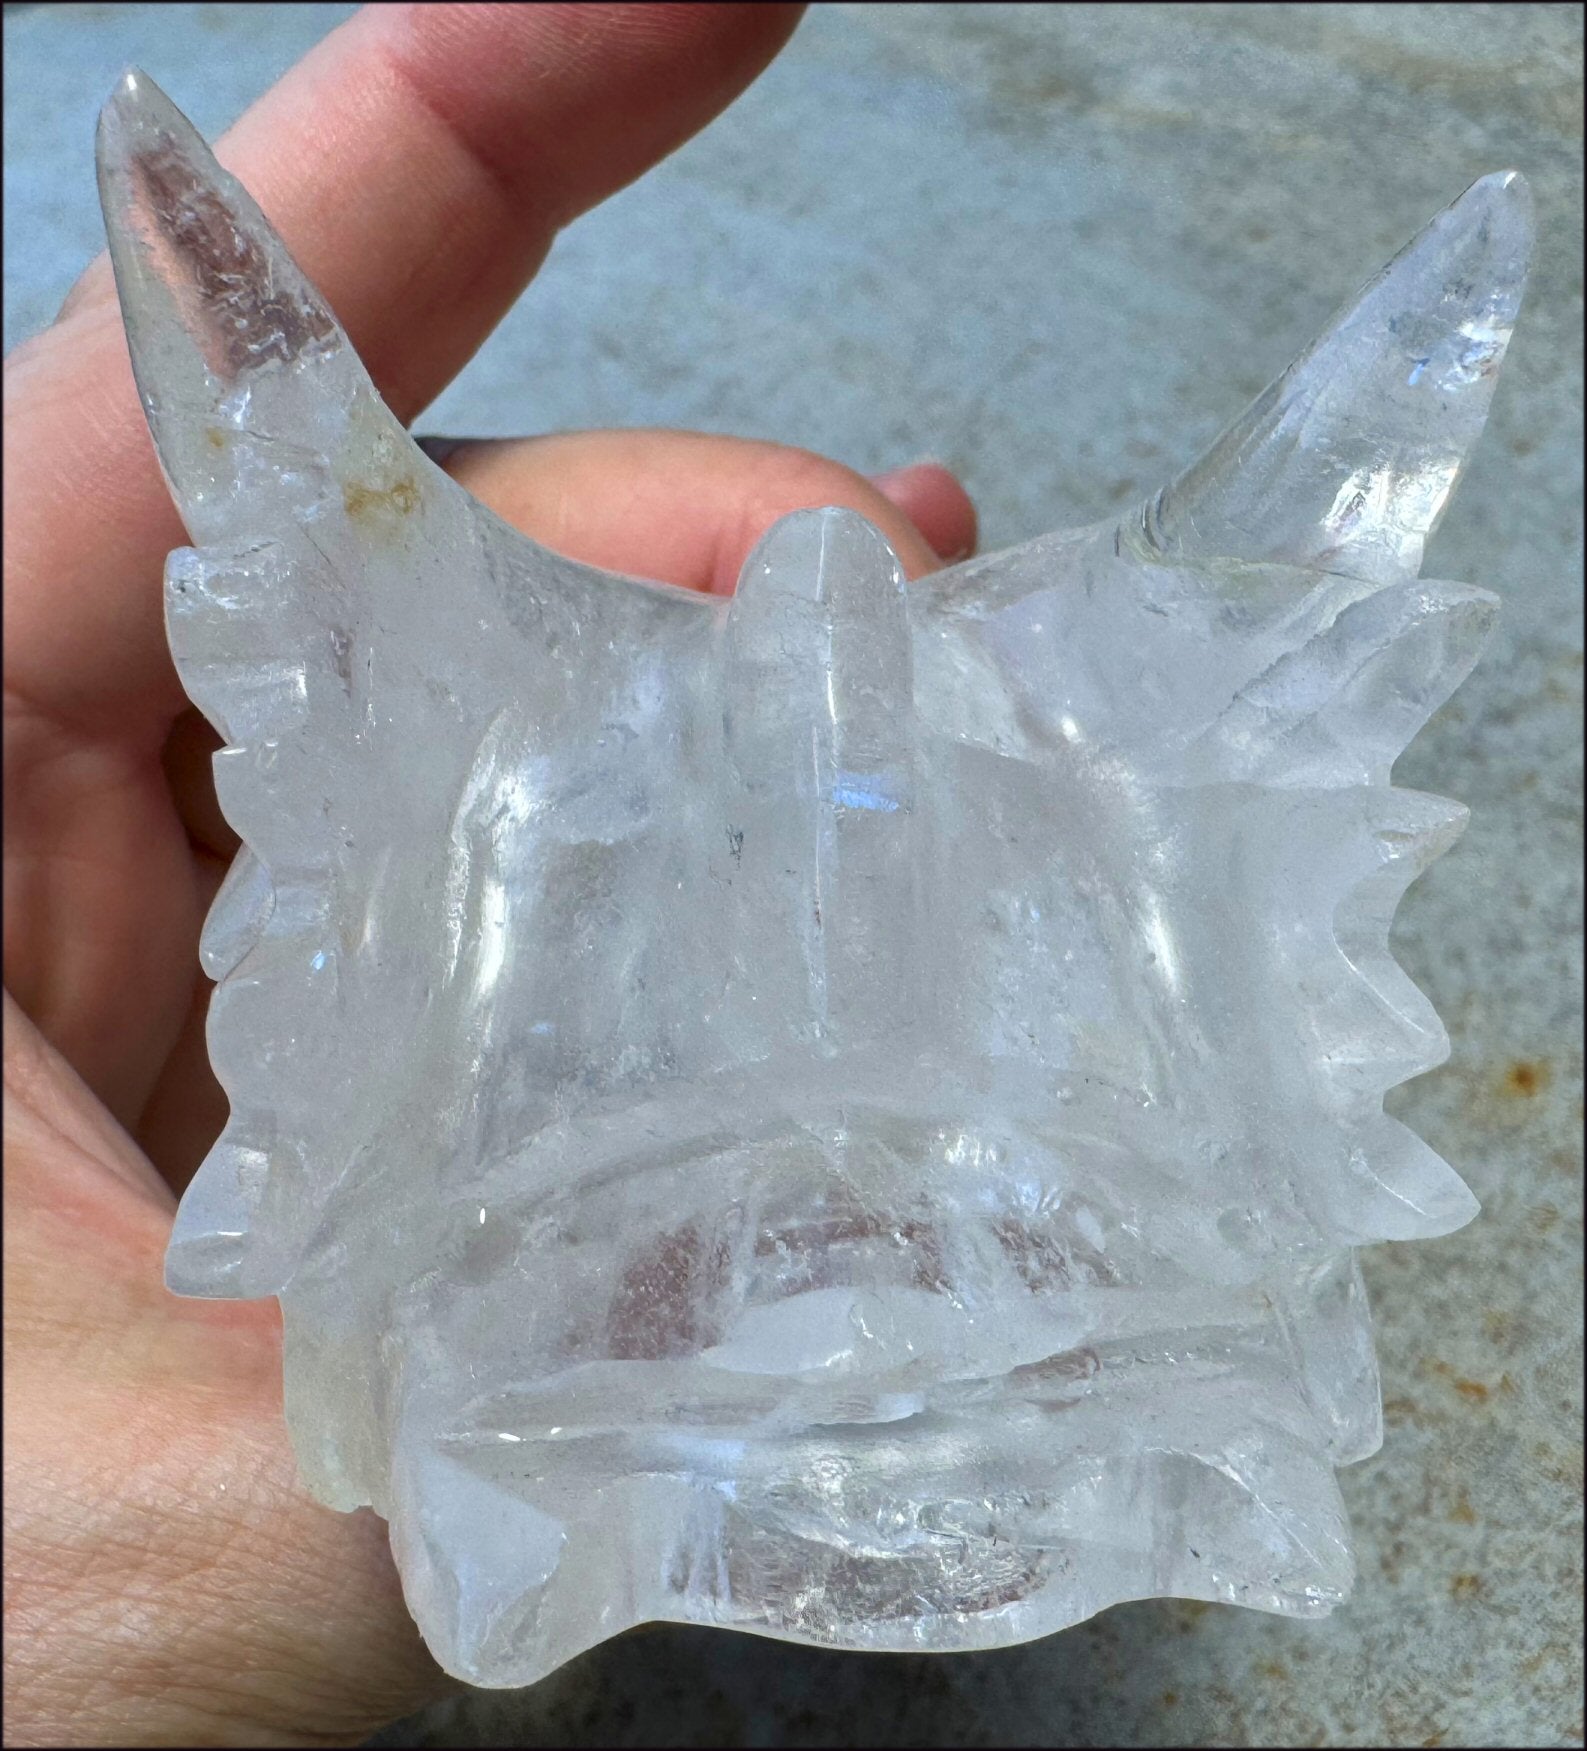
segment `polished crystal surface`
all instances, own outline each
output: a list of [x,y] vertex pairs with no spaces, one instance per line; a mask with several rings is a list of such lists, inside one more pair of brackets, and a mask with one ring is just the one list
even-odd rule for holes
[[1391,762],[1474,663],[1496,605],[1486,590],[1418,578],[1422,548],[1480,431],[1520,298],[1532,221],[1519,176],[1487,176],[1431,224],[1194,466],[1134,515],[967,562],[907,587],[883,536],[853,512],[817,507],[775,525],[726,601],[592,571],[511,531],[432,465],[380,400],[337,323],[252,202],[158,90],[129,74],[104,112],[98,158],[107,225],[137,380],[167,479],[196,545],[170,557],[167,624],[182,682],[228,743],[215,762],[220,803],[245,843],[204,930],[212,1057],[233,1115],[180,1206],[166,1272],[181,1294],[282,1298],[289,1423],[305,1476],[322,1500],[386,1515],[411,1609],[441,1663],[476,1684],[521,1685],[630,1624],[668,1618],[860,1649],[1004,1646],[1157,1593],[1321,1615],[1349,1592],[1353,1565],[1334,1470],[1380,1444],[1379,1384],[1354,1247],[1449,1233],[1477,1209],[1454,1171],[1381,1109],[1385,1090],[1443,1060],[1447,1037],[1386,942],[1400,893],[1461,831],[1460,805],[1390,786]]

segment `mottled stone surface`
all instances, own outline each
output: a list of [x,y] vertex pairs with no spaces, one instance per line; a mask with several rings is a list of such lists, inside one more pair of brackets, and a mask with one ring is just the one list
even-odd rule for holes
[[[1475,1185],[1485,1214],[1455,1239],[1368,1254],[1391,1436],[1382,1455],[1342,1475],[1364,1572],[1351,1606],[1321,1626],[1169,1605],[1125,1606],[1055,1640],[1000,1654],[872,1662],[681,1630],[652,1632],[590,1655],[520,1699],[472,1699],[386,1736],[396,1743],[997,1743],[1572,1743],[1580,1741],[1579,569],[1580,15],[1570,8],[958,8],[825,10],[738,109],[665,169],[562,240],[541,282],[429,424],[457,429],[654,420],[776,435],[877,467],[925,447],[960,465],[984,506],[989,546],[1120,508],[1203,442],[1327,313],[1343,238],[1357,280],[1475,175],[1514,163],[1537,193],[1543,249],[1485,451],[1428,557],[1431,574],[1503,583],[1506,609],[1484,665],[1399,764],[1400,782],[1461,797],[1475,812],[1469,834],[1401,909],[1396,948],[1450,1025],[1454,1057],[1391,1103]],[[174,81],[204,43],[211,131],[338,14],[309,9],[31,9],[7,17],[8,281],[33,272],[34,319],[47,317],[94,243],[95,213],[81,155],[98,97],[129,58]],[[17,226],[61,208],[58,254],[16,247]],[[1251,380],[1231,385],[1221,361],[1249,357]],[[26,307],[8,297],[7,340]],[[70,176],[46,180],[50,151]]]

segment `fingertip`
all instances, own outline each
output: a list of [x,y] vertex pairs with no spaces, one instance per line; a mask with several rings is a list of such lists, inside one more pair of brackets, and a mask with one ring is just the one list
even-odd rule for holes
[[870,476],[873,485],[914,524],[936,555],[945,563],[956,563],[975,551],[978,532],[976,508],[969,494],[952,470],[942,463],[926,460]]
[[[670,430],[631,429],[558,434],[532,439],[463,441],[445,455],[444,469],[498,516],[553,550],[603,569],[723,595],[733,594],[744,561],[775,522],[796,510],[836,505],[866,515],[890,542],[910,579],[940,568],[942,560],[908,512],[874,482],[828,457],[776,443]],[[927,503],[969,502],[950,473],[943,476]],[[945,539],[973,538],[974,508],[955,525],[937,518]]]

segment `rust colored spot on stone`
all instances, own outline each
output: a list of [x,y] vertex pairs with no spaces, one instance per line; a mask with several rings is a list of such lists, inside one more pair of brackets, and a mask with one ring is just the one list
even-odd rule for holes
[[1174,1691],[1170,1690],[1164,1692],[1162,1696],[1162,1706],[1170,1708],[1178,1704],[1179,1699],[1178,1694]]
[[1259,1664],[1257,1670],[1264,1676],[1279,1681],[1287,1680],[1290,1675],[1286,1667],[1280,1662],[1276,1660],[1267,1660]]
[[356,481],[345,482],[343,486],[344,505],[349,515],[357,519],[366,519],[385,511],[395,512],[398,516],[408,516],[418,507],[420,496],[419,489],[412,477],[408,475],[386,488],[379,488]]
[[1457,1392],[1469,1401],[1478,1403],[1487,1401],[1489,1394],[1488,1387],[1479,1382],[1467,1379],[1457,1379],[1454,1384]]
[[1483,1582],[1479,1575],[1471,1573],[1460,1573],[1453,1577],[1450,1584],[1450,1594],[1455,1600],[1468,1601],[1476,1598],[1483,1592]]
[[1533,1449],[1540,1474],[1549,1481],[1561,1484],[1573,1493],[1579,1495],[1583,1485],[1583,1449],[1580,1443],[1573,1443],[1563,1454],[1544,1441]]
[[1558,1222],[1560,1215],[1558,1207],[1551,1203],[1543,1203],[1532,1208],[1529,1214],[1532,1226],[1540,1235],[1549,1232]]
[[1457,1499],[1449,1514],[1450,1520],[1460,1524],[1476,1524],[1477,1517],[1465,1488],[1460,1488]]
[[227,441],[227,433],[220,427],[210,425],[205,428],[205,438],[210,447],[218,451],[225,448]]
[[1502,1085],[1507,1093],[1517,1098],[1530,1098],[1542,1092],[1550,1082],[1550,1071],[1546,1063],[1524,1059],[1515,1061],[1507,1068]]

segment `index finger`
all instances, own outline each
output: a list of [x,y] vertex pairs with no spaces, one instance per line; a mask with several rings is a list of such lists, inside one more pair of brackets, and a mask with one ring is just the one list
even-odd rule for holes
[[[226,135],[217,156],[249,186],[350,336],[398,416],[410,419],[460,370],[535,271],[559,228],[684,142],[752,80],[790,34],[802,8],[785,4],[370,6],[328,37]],[[56,324],[6,361],[5,460],[8,482],[4,679],[11,703],[92,736],[156,748],[184,702],[165,648],[157,575],[166,552],[184,540],[138,406],[108,266],[102,259],[87,274]]]

